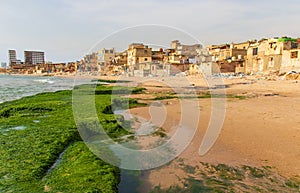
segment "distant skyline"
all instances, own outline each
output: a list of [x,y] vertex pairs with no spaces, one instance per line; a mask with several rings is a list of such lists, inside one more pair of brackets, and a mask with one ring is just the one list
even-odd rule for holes
[[300,37],[300,16],[298,0],[288,0],[284,1],[274,0],[254,0],[250,1],[232,0],[216,0],[196,1],[188,0],[184,1],[172,0],[159,1],[159,0],[146,1],[128,0],[130,1],[102,0],[53,0],[49,1],[43,0],[9,0],[0,0],[0,21],[1,25],[0,48],[0,62],[8,62],[8,49],[16,49],[18,59],[24,60],[24,50],[35,50],[44,51],[46,59],[55,62],[64,62],[80,60],[98,41],[111,34],[126,27],[148,24],[154,24],[171,26],[186,31],[201,41],[204,45],[246,41],[252,39],[258,39],[266,37],[283,36]]

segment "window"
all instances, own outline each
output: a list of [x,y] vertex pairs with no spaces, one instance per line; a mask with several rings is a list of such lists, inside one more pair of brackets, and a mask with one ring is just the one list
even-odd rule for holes
[[298,51],[294,51],[292,52],[291,53],[291,58],[298,58]]
[[253,55],[257,55],[258,53],[258,48],[253,48]]
[[298,47],[298,43],[292,42],[291,47],[291,49],[294,49]]
[[271,57],[269,59],[269,67],[272,68],[274,67],[274,59],[275,58]]
[[144,61],[147,61],[149,59],[145,58]]

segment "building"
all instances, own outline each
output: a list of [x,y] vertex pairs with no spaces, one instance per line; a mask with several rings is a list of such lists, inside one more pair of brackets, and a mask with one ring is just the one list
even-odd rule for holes
[[116,55],[113,59],[113,61],[112,59],[113,65],[122,66],[126,66],[127,64],[128,57],[127,56],[127,51],[123,51],[125,52],[121,52],[117,54]]
[[179,40],[173,40],[171,43],[171,49],[172,49],[176,50],[177,48],[180,44]]
[[181,44],[179,40],[175,40],[171,42],[171,49],[172,49],[176,50],[178,55],[184,55],[188,57],[190,59],[195,58],[195,57],[197,54],[197,50],[201,49],[204,47],[200,44],[188,45]]
[[9,52],[9,64],[12,65],[16,64],[17,59],[16,56],[16,50],[11,50],[7,51]]
[[189,58],[187,56],[180,54],[174,49],[166,49],[165,51],[165,55],[163,59],[163,63],[178,64],[188,64],[189,62]]
[[78,67],[79,71],[84,72],[97,72],[101,69],[100,66],[98,55],[98,52],[93,52],[93,53],[85,55],[84,57],[79,63]]
[[212,56],[209,52],[208,49],[198,49],[197,52],[197,56],[195,57],[196,61],[194,64],[190,64],[189,73],[189,74],[193,75],[198,74],[203,74],[207,76],[211,75],[212,73],[216,73],[213,68]]
[[229,44],[213,45],[207,46],[209,52],[212,56],[212,61],[217,63],[220,69],[220,72],[225,72],[223,73],[230,72],[236,72],[234,73],[240,72],[244,72],[245,70],[245,64],[247,53],[248,48],[256,41],[246,41],[248,42],[234,43]]
[[152,62],[152,48],[150,48],[147,46],[140,43],[132,43],[134,44],[130,44],[128,49],[127,52],[127,62],[128,66],[134,66],[135,64],[147,62]]
[[101,64],[106,65],[112,62],[113,58],[114,59],[116,55],[115,49],[114,48],[106,49],[104,48],[98,52],[98,62]]
[[277,38],[273,38],[263,39],[254,43],[248,48],[247,53],[246,69],[246,73],[250,74],[263,73],[271,73],[286,72],[297,69],[300,70],[299,66],[299,62],[297,53],[300,48],[299,39],[291,38],[287,37]]
[[9,64],[10,66],[18,64],[21,64],[21,60],[18,60],[16,54],[16,50],[10,50],[8,51],[9,55]]
[[295,71],[300,72],[300,38],[296,39],[289,39],[285,38],[285,39],[282,38],[278,40],[282,42],[286,42],[283,47],[282,60],[282,64],[280,68],[280,72],[283,73],[285,73],[291,71]]
[[144,77],[153,76],[157,76],[158,74],[159,69],[157,68],[161,67],[156,63],[150,62],[146,62],[148,63],[140,63],[136,65],[136,67],[134,71],[134,75],[137,76]]
[[160,48],[160,49],[156,51],[154,49],[152,52],[152,60],[153,62],[162,64],[164,60],[165,54],[166,54],[162,48]]
[[25,64],[37,65],[38,64],[43,64],[45,63],[44,52],[38,51],[24,51]]
[[127,64],[125,67],[126,71],[130,74],[128,75],[134,76],[134,70],[137,70],[137,66],[135,65],[142,63],[151,63],[152,61],[152,48],[147,47],[149,46],[144,45],[141,43],[133,43],[131,44],[130,44],[127,50]]

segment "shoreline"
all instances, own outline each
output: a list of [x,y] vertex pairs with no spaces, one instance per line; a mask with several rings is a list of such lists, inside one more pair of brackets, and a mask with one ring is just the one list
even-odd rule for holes
[[[234,167],[238,167],[243,165],[247,165],[260,168],[265,167],[271,167],[273,172],[288,178],[300,176],[300,130],[297,120],[300,120],[300,106],[294,104],[300,104],[300,96],[299,83],[294,80],[280,80],[274,81],[262,80],[256,81],[250,84],[240,84],[235,81],[225,80],[229,87],[225,89],[227,94],[232,95],[245,96],[245,99],[235,99],[227,98],[226,105],[226,116],[223,128],[218,139],[213,147],[206,155],[202,156],[198,155],[198,150],[205,131],[209,123],[211,109],[210,99],[200,99],[201,112],[200,123],[197,133],[189,146],[177,159],[183,159],[184,163],[193,167],[200,167],[202,162],[213,164],[227,164]],[[182,183],[182,180],[188,175],[175,165],[179,163],[170,164],[170,165],[150,172],[149,181],[153,186],[159,185],[163,188],[167,188]],[[167,115],[166,122],[162,125],[168,136],[168,132],[172,133],[171,128],[173,120],[180,120],[180,112],[178,99],[166,99],[161,100],[167,110]],[[140,107],[131,110],[132,114],[150,120],[149,107]],[[149,95],[153,92],[165,92],[158,88],[152,87]],[[177,174],[178,178],[170,178],[171,173]]]
[[[225,89],[227,95],[237,95],[246,97],[245,99],[233,98],[227,98],[226,107],[227,105],[226,118],[222,131],[216,143],[206,156],[198,156],[198,149],[205,130],[209,122],[211,104],[209,99],[201,99],[200,103],[201,109],[201,113],[200,124],[197,132],[189,147],[173,162],[168,165],[147,172],[145,184],[148,189],[160,185],[161,188],[166,188],[183,183],[183,181],[189,174],[186,170],[178,166],[182,165],[193,168],[205,168],[202,163],[212,164],[208,167],[215,167],[219,164],[225,164],[229,167],[237,167],[244,165],[260,168],[268,166],[272,168],[272,171],[287,178],[296,176],[300,176],[300,164],[297,153],[300,146],[300,131],[295,120],[300,120],[300,107],[292,104],[300,104],[300,97],[299,84],[295,81],[284,80],[272,81],[263,80],[255,81],[250,83],[248,79],[226,79],[225,83],[229,87]],[[142,101],[152,99],[162,95],[168,96],[172,91],[166,83],[166,78],[163,82],[160,77],[156,80],[152,79],[148,81],[139,79],[138,85],[147,89],[146,92],[140,95],[132,95],[132,97]],[[168,113],[166,121],[163,126],[167,135],[173,134],[172,126],[175,120],[180,120],[180,111],[178,99],[169,99],[159,100],[166,108]],[[150,119],[149,111],[148,107],[138,107],[130,110],[134,115],[143,117],[148,120]],[[196,77],[187,77],[194,87],[205,85],[205,80],[200,80]],[[176,178],[171,177],[172,174],[177,174]],[[289,99],[289,104],[284,103]],[[289,117],[290,113],[295,117]]]

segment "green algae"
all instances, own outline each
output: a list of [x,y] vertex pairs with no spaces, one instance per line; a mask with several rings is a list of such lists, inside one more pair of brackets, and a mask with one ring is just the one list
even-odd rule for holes
[[[82,141],[76,126],[73,115],[72,102],[72,91],[60,91],[52,93],[44,93],[0,104],[0,192],[117,192],[119,180],[119,169],[104,162],[94,155],[86,146]],[[110,114],[104,113],[104,109],[112,103],[111,94],[114,87],[102,86],[98,85],[95,89],[95,104],[99,120],[110,137],[115,138],[128,134],[129,132],[119,125],[114,114]],[[123,94],[135,92],[136,93],[140,92],[144,89],[136,88],[125,88],[117,87],[117,93]],[[60,154],[65,151],[61,161],[49,174],[49,170],[57,160]],[[139,106],[136,100],[130,100],[130,106]],[[18,130],[8,129],[16,127],[23,127],[27,129]]]

